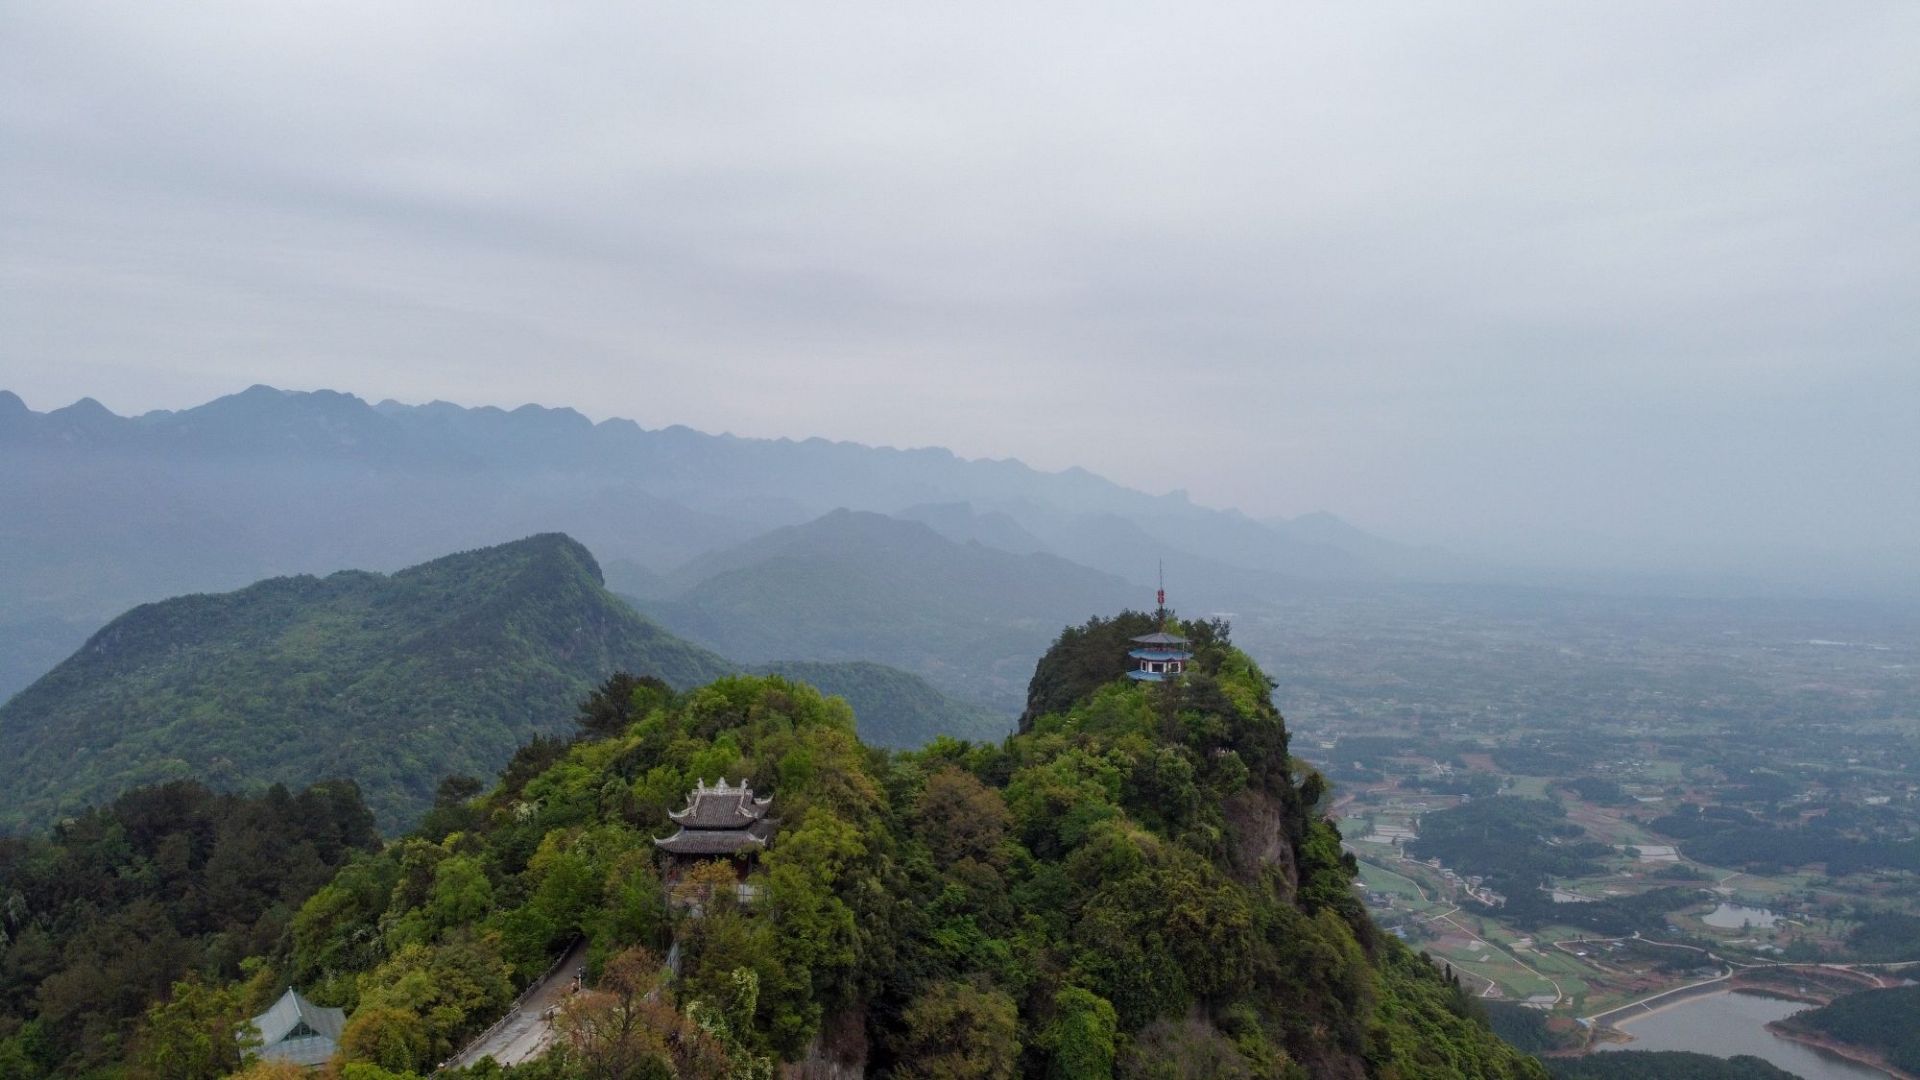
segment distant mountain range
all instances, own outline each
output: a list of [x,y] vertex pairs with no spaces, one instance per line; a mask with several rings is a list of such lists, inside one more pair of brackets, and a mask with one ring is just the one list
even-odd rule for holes
[[[139,607],[110,622],[77,652],[0,708],[0,744],[8,747],[10,768],[0,773],[0,827],[40,824],[139,784],[192,777],[230,788],[341,777],[356,780],[386,829],[404,826],[429,804],[438,781],[449,773],[491,777],[532,735],[570,732],[579,698],[615,670],[656,675],[683,689],[741,669],[731,661],[664,631],[605,590],[594,556],[570,537],[549,534],[441,558],[388,576],[360,571],[267,580],[230,594],[185,596]],[[850,699],[867,739],[883,745],[916,745],[939,733],[994,738],[1009,728],[1006,719],[952,701],[912,675],[876,665],[769,665]]]
[[1043,652],[1065,625],[1082,622],[1094,614],[1152,600],[1125,580],[1043,553],[1015,554],[974,542],[956,543],[923,524],[872,513],[838,510],[808,523],[779,529],[736,547],[698,558],[665,579],[666,597],[634,602],[674,633],[749,663],[779,657],[824,661],[873,660],[913,671],[950,695],[991,704],[1010,717],[1022,707],[1035,656]]
[[748,439],[672,427],[650,431],[624,419],[594,423],[570,409],[378,404],[333,391],[293,392],[258,386],[195,408],[121,418],[90,399],[42,414],[0,390],[0,395],[0,661],[0,700],[52,665],[111,617],[137,603],[188,593],[235,588],[266,577],[352,568],[391,570],[436,556],[542,532],[565,532],[590,548],[642,599],[685,591],[705,558],[843,507],[917,521],[951,540],[1015,555],[1051,554],[1148,589],[1163,559],[1190,609],[1229,605],[1323,583],[1443,576],[1452,571],[1444,557],[1380,540],[1324,516],[1268,522],[1193,505],[1183,493],[1150,497],[1076,468],[1049,474],[1010,460],[965,460],[941,449],[899,450],[836,442]]

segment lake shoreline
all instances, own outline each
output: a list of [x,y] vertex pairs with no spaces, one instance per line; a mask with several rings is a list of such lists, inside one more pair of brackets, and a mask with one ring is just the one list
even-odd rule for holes
[[[1625,1027],[1643,1017],[1655,1015],[1672,1007],[1705,995],[1730,992],[1730,976],[1724,975],[1717,978],[1664,991],[1649,998],[1619,1006],[1595,1017],[1593,1028],[1596,1037],[1603,1031],[1623,1035],[1629,1043],[1633,1038]],[[1616,1020],[1615,1014],[1636,1010]]]
[[1803,1038],[1774,1026],[1811,1006],[1792,995],[1760,992],[1730,985],[1731,980],[1723,979],[1688,987],[1660,1000],[1657,1004],[1591,1033],[1587,1047],[1590,1053],[1603,1053],[1634,1049],[1690,1051],[1723,1058],[1741,1054],[1751,1054],[1802,1076],[1851,1080],[1894,1077],[1898,1080],[1920,1080],[1897,1070],[1855,1047],[1840,1047],[1817,1037]]
[[1843,994],[1877,988],[1877,980],[1860,982],[1843,989],[1828,985],[1786,985],[1789,973],[1808,972],[1859,979],[1864,978],[1844,968],[1833,968],[1823,964],[1772,964],[1757,967],[1733,969],[1719,977],[1662,991],[1640,1001],[1618,1006],[1592,1017],[1594,1035],[1589,1041],[1600,1038],[1601,1034],[1626,1035],[1625,1025],[1706,994],[1719,993],[1742,993],[1817,1006],[1827,1005]]
[[1800,1030],[1782,1021],[1773,1021],[1763,1025],[1767,1031],[1775,1036],[1833,1054],[1858,1064],[1884,1072],[1895,1080],[1920,1080],[1920,1075],[1896,1068],[1878,1052],[1853,1044],[1842,1042],[1821,1034]]

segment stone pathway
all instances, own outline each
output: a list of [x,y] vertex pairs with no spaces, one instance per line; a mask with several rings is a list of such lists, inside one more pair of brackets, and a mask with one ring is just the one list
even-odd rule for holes
[[583,939],[577,942],[545,978],[525,993],[510,1012],[478,1039],[443,1064],[442,1068],[461,1068],[470,1066],[488,1055],[503,1066],[517,1065],[539,1056],[553,1041],[554,1033],[545,1013],[563,1001],[573,992],[575,976],[585,965],[586,943]]

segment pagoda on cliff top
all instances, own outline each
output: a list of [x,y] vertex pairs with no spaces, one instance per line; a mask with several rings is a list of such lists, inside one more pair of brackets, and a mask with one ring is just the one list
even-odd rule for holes
[[731,785],[723,778],[711,786],[698,780],[684,810],[668,814],[680,828],[673,836],[653,841],[669,858],[670,877],[689,863],[723,856],[747,857],[765,848],[775,823],[766,816],[773,799],[756,797],[744,778],[739,785]]
[[1182,674],[1192,657],[1187,638],[1164,631],[1131,639],[1135,647],[1129,653],[1129,657],[1135,660],[1137,666],[1126,674],[1133,680],[1155,682],[1167,681]]
[[1161,630],[1152,634],[1131,638],[1132,648],[1127,655],[1135,661],[1136,666],[1126,674],[1133,680],[1151,682],[1163,682],[1181,675],[1192,658],[1188,638],[1168,631],[1169,622],[1163,575],[1157,594],[1157,614]]

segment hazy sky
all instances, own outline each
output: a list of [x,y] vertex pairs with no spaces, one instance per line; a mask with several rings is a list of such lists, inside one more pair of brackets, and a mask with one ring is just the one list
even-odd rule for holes
[[546,5],[17,3],[0,6],[0,381],[43,410],[89,394],[121,412],[188,405],[259,382],[422,401],[571,404],[590,414],[759,435],[823,436],[1090,467],[1123,482],[1268,515],[1328,509],[1403,538],[1644,561],[1746,560],[1796,551],[1908,557],[1920,549],[1920,4],[1890,3],[1525,3],[1441,4],[796,4]]

